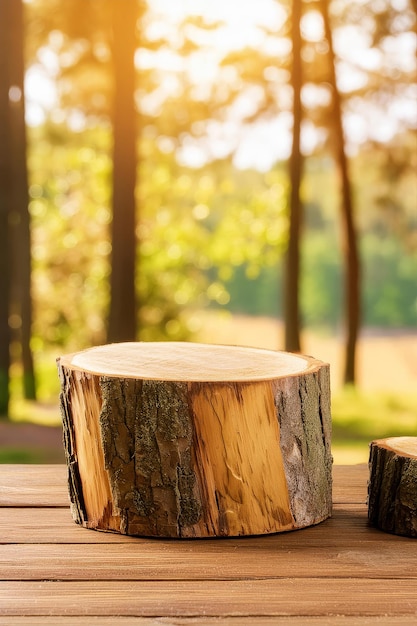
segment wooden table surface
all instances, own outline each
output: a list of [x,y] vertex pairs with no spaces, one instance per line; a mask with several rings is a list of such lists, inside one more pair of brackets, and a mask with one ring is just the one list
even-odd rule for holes
[[69,511],[65,467],[61,465],[0,465],[0,624],[9,626],[26,625],[86,625],[138,626],[195,625],[266,626],[382,624],[417,624],[417,541],[384,533],[367,525],[366,494],[368,471],[366,466],[334,466],[333,517],[317,526],[288,533],[237,539],[169,540],[126,537],[84,529],[73,522]]

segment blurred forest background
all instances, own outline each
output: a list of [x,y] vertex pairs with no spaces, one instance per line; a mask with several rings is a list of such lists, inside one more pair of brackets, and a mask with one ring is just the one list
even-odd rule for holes
[[1,0],[0,11],[0,343],[0,461],[37,461],[51,458],[10,443],[4,425],[34,422],[56,427],[60,422],[57,401],[59,387],[54,360],[61,354],[112,340],[188,340],[249,345],[308,353],[331,364],[333,392],[334,452],[336,461],[353,462],[367,460],[369,440],[390,435],[417,434],[417,149],[416,0],[181,0]]

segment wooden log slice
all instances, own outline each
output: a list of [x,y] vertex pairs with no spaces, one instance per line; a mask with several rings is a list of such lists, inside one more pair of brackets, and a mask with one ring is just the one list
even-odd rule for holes
[[58,358],[61,386],[61,406],[73,518],[85,527],[134,535],[166,537],[203,537],[249,535],[292,530],[318,523],[331,515],[331,433],[329,365],[309,357],[260,349],[188,343],[137,343],[106,345]]
[[393,437],[373,441],[370,445],[368,495],[368,516],[370,524],[390,533],[411,537],[417,537],[417,437]]

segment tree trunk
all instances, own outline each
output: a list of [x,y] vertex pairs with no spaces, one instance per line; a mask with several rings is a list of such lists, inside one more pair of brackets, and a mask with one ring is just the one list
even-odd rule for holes
[[332,86],[333,94],[334,117],[333,122],[335,130],[336,156],[336,161],[340,175],[342,199],[341,206],[343,222],[345,269],[345,304],[346,326],[346,343],[344,377],[344,382],[354,384],[356,379],[356,348],[360,322],[360,262],[358,250],[356,230],[354,220],[351,186],[345,149],[345,140],[342,119],[342,110],[340,94],[337,86],[334,47],[328,11],[328,0],[319,0],[324,23],[325,35],[329,46],[330,66],[330,82]]
[[21,355],[23,374],[23,386],[24,398],[36,400],[36,390],[33,357],[30,345],[32,330],[31,265],[31,245],[27,166],[26,155],[27,143],[26,134],[24,88],[24,36],[23,7],[21,0],[10,0],[10,16],[9,27],[13,34],[13,53],[8,56],[10,85],[16,90],[16,97],[11,101],[9,111],[9,121],[11,138],[10,149],[12,194],[11,215],[13,251],[12,274],[13,278],[11,292],[12,310],[20,319],[20,326],[18,332],[18,339],[21,346]]
[[368,517],[371,524],[387,532],[410,537],[417,537],[417,437],[394,437],[390,438],[372,441],[370,448],[370,477],[368,487]]
[[0,125],[0,295],[0,418],[8,415],[9,400],[10,334],[9,326],[10,258],[9,242],[10,238],[9,229],[9,219],[11,196],[11,186],[9,148],[10,144],[9,135],[9,125],[5,122],[9,116],[9,97],[8,62],[11,46],[11,32],[9,26],[9,7],[7,2],[0,2],[0,77],[0,120],[4,120]]
[[109,325],[108,330],[108,341],[134,340],[136,338],[137,314],[135,276],[136,256],[136,208],[135,195],[137,160],[136,155],[136,115],[134,103],[135,75],[134,56],[136,48],[136,32],[138,13],[136,0],[125,0],[122,7],[120,3],[113,2],[113,53],[115,85],[114,90],[113,129],[114,140],[113,155],[113,215],[111,235],[112,240]]
[[299,284],[300,272],[300,236],[302,216],[302,209],[300,197],[300,187],[303,163],[300,146],[302,111],[301,99],[302,73],[301,48],[302,44],[300,28],[301,14],[301,0],[294,0],[292,14],[292,67],[293,107],[293,125],[292,148],[289,165],[290,175],[289,237],[285,268],[284,294],[285,349],[292,352],[297,352],[301,351],[300,336]]
[[258,349],[186,343],[159,342],[113,344],[62,357],[58,360],[61,383],[61,406],[73,518],[85,527],[134,535],[170,537],[210,537],[271,533],[301,528],[324,520],[331,515],[331,435],[329,366],[312,358]]

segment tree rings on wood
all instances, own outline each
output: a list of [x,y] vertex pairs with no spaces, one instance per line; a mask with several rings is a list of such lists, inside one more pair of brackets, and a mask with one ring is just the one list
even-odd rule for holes
[[262,349],[177,342],[133,342],[101,346],[58,358],[61,387],[60,397],[72,513],[75,521],[86,527],[134,535],[168,537],[207,537],[263,534],[292,530],[318,523],[331,516],[331,427],[329,365],[310,357]]

